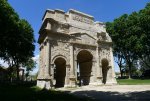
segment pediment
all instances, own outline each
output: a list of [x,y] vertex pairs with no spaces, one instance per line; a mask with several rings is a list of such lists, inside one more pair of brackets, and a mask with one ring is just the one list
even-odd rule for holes
[[73,33],[75,34],[70,34],[70,35],[75,37],[73,38],[75,38],[77,42],[87,44],[95,44],[96,40],[96,38],[94,36],[90,35],[87,33]]

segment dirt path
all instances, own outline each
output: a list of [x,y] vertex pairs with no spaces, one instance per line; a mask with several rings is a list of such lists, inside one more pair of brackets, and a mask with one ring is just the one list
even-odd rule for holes
[[77,96],[83,97],[86,96],[99,101],[150,101],[150,85],[116,85],[112,86],[86,86],[74,89],[60,89],[58,90],[68,91],[68,92],[73,94]]

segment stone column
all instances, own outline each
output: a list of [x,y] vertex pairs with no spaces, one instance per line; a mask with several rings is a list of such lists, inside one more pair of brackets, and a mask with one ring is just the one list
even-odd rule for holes
[[77,81],[77,71],[78,67],[77,60],[74,60],[74,69],[76,81]]
[[51,74],[50,74],[52,82],[52,85],[50,86],[54,87],[55,83],[54,76],[54,66],[56,65],[52,64],[51,65],[51,69],[50,67],[51,71]]
[[98,76],[96,75],[95,75],[95,71],[96,73],[95,68],[96,70],[95,65],[96,61],[94,61],[96,60],[92,61],[92,66],[91,71],[90,80],[89,84],[91,85],[95,85],[95,76]]
[[53,86],[52,81],[50,75],[50,60],[51,52],[50,54],[51,49],[50,48],[50,44],[49,39],[46,39],[45,42],[44,51],[45,49],[44,53],[45,51],[44,56],[45,60],[44,58],[45,62],[44,60],[45,64],[45,68],[44,66],[45,69],[44,80],[44,88],[48,89],[52,88],[52,84]]
[[69,83],[70,69],[70,65],[66,65],[66,74],[65,79],[65,83],[64,87],[69,87],[70,86]]
[[97,43],[96,52],[97,64],[96,68],[97,66],[97,84],[100,85],[102,84],[102,68],[100,66],[99,51],[99,43]]
[[75,87],[75,78],[76,80],[75,75],[74,60],[74,53],[73,44],[70,44],[70,85],[71,87]]
[[51,56],[50,52],[51,48],[50,50],[50,44],[49,39],[46,40],[45,53],[46,62],[45,66],[46,64],[45,71],[45,79],[51,79],[50,74],[50,54]]
[[117,82],[115,78],[116,76],[115,75],[114,64],[113,51],[111,46],[110,48],[110,52],[111,64],[112,76],[112,84],[117,84]]
[[41,75],[43,74],[42,71],[43,73],[42,68],[42,54],[43,46],[40,47],[39,62],[39,68],[38,75],[37,79],[42,79],[43,76]]

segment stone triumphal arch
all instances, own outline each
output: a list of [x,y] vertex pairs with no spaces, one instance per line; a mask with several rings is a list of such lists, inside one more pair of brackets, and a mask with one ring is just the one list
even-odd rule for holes
[[44,87],[48,89],[52,87],[73,87],[83,85],[92,85],[111,84],[115,84],[116,82],[115,78],[114,69],[112,47],[112,41],[110,37],[106,31],[104,23],[100,22],[94,22],[94,18],[91,16],[78,11],[72,9],[70,10],[66,13],[64,11],[60,10],[56,9],[58,10],[46,10],[46,11],[43,18],[43,22],[41,28],[39,32],[40,36],[39,37],[38,42],[40,45],[40,56],[39,60],[40,62],[38,75],[37,80],[37,86],[44,88]]

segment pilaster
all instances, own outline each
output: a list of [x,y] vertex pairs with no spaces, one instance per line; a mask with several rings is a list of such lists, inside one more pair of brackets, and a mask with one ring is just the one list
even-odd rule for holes
[[45,66],[46,64],[45,69],[45,79],[51,79],[50,74],[51,70],[50,67],[50,54],[51,56],[50,52],[51,48],[50,50],[50,44],[49,39],[46,40],[45,51],[45,55],[46,61],[45,59],[46,63]]
[[102,67],[100,65],[99,52],[99,43],[97,41],[96,53],[97,63],[97,67],[96,65],[97,69],[97,85],[101,85],[102,83]]
[[110,49],[110,53],[111,63],[111,67],[112,73],[111,71],[112,77],[111,85],[112,84],[117,84],[117,82],[115,78],[116,76],[115,75],[114,64],[113,51],[111,46]]
[[76,85],[75,71],[74,64],[74,53],[73,44],[70,44],[70,85],[71,87],[75,87]]
[[70,71],[70,65],[66,65],[66,72],[65,83],[64,87],[70,87],[69,83],[70,79],[69,81]]

